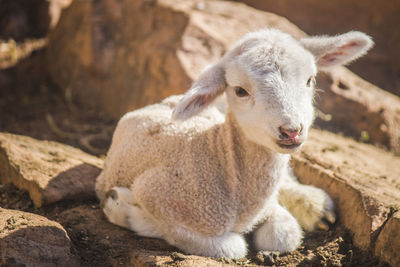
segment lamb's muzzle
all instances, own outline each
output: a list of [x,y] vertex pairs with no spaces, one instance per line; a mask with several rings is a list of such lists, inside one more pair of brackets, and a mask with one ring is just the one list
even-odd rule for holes
[[281,148],[286,149],[293,149],[297,148],[302,145],[305,140],[305,139],[302,135],[303,125],[301,124],[297,127],[295,127],[287,129],[281,126],[279,129],[280,134],[277,143]]

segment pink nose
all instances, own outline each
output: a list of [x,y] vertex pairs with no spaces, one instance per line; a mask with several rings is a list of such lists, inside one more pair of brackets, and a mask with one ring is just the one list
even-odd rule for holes
[[279,129],[283,137],[283,138],[293,140],[295,140],[298,135],[299,135],[301,131],[301,127],[300,129],[286,129],[282,127],[279,128]]

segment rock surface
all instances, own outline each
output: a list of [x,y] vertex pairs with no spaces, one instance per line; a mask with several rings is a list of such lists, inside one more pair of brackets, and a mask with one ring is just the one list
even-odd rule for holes
[[[84,105],[98,106],[117,118],[129,110],[153,103],[173,94],[184,92],[207,64],[217,61],[230,47],[236,40],[249,31],[268,26],[278,28],[298,38],[306,35],[301,30],[284,18],[273,14],[256,10],[242,4],[222,1],[174,1],[170,0],[154,1],[132,1],[100,0],[102,1],[75,1],[63,13],[59,23],[49,38],[49,45],[46,56],[49,74],[55,84],[66,90],[68,95],[76,95]],[[317,97],[321,111],[329,116],[329,126],[322,120],[316,121],[320,126],[358,138],[363,135],[364,141],[379,144],[400,152],[400,99],[364,81],[344,68],[339,68],[319,77],[318,82],[324,92]],[[122,11],[129,10],[129,17]]]
[[8,210],[0,208],[0,265],[5,266],[80,266],[79,259],[71,253],[71,242],[67,234],[61,225],[55,222],[38,215],[14,210]]
[[317,86],[323,91],[317,92],[316,101],[316,107],[323,115],[319,115],[315,123],[319,127],[333,131],[342,133],[353,138],[388,148],[400,153],[400,98],[385,91],[363,80],[345,68],[341,67],[325,73],[321,73],[317,78]]
[[400,266],[400,256],[399,252],[400,246],[400,239],[398,238],[400,235],[400,212],[398,211],[392,215],[384,226],[377,240],[375,249],[375,253],[385,261],[389,263],[393,266]]
[[69,146],[54,142],[36,140],[32,138],[4,133],[0,133],[0,183],[5,184],[11,183],[20,189],[28,191],[32,200],[37,207],[64,199],[85,199],[95,197],[94,188],[95,180],[100,171],[102,160],[98,158],[85,153],[78,149]]
[[331,195],[337,204],[337,210],[340,222],[354,234],[354,243],[363,249],[374,248],[376,240],[380,240],[376,248],[376,254],[383,257],[386,261],[398,259],[398,255],[390,250],[386,250],[381,254],[382,248],[391,244],[395,247],[394,252],[400,249],[399,244],[391,241],[390,236],[395,236],[400,229],[395,217],[391,217],[392,212],[399,209],[400,197],[400,168],[400,158],[373,146],[359,143],[352,140],[328,132],[313,130],[304,148],[293,157],[293,167],[301,183],[312,184],[325,190]]

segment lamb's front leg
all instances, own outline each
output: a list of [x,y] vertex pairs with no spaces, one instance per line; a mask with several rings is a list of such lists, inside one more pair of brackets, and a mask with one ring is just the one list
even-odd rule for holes
[[301,243],[303,233],[295,218],[284,208],[275,201],[268,208],[265,221],[254,233],[254,241],[257,250],[286,252],[295,250]]
[[158,238],[163,238],[161,233],[151,218],[149,218],[139,205],[135,202],[134,197],[131,190],[127,188],[119,187],[114,187],[107,192],[106,196],[101,205],[104,213],[110,222],[120,226],[131,230],[142,236]]
[[279,203],[285,207],[297,220],[304,229],[310,231],[319,228],[325,230],[329,229],[329,224],[333,224],[336,219],[334,203],[328,194],[324,191],[311,185],[306,185],[300,184],[294,176],[291,170],[288,170],[287,176],[283,180],[280,186],[279,193]]

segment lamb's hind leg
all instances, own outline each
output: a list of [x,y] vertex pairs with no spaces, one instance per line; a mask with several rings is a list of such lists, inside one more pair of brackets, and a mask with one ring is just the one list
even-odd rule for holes
[[292,170],[288,168],[283,176],[279,189],[279,203],[285,207],[297,220],[304,229],[310,231],[316,228],[324,229],[325,230],[329,229],[329,224],[333,224],[336,219],[334,202],[326,192],[318,188],[311,185],[304,185],[299,183],[294,175]]
[[310,185],[306,185],[300,184],[296,181],[289,181],[282,184],[279,191],[279,202],[290,211],[304,229],[310,231],[316,228],[327,230],[329,229],[329,224],[333,224],[336,219],[334,203],[327,193],[323,190]]
[[161,238],[162,236],[160,232],[151,218],[149,218],[139,205],[135,202],[134,197],[130,189],[121,187],[114,187],[106,193],[106,198],[102,205],[103,211],[106,216],[110,222],[131,230],[142,236],[150,237]]

